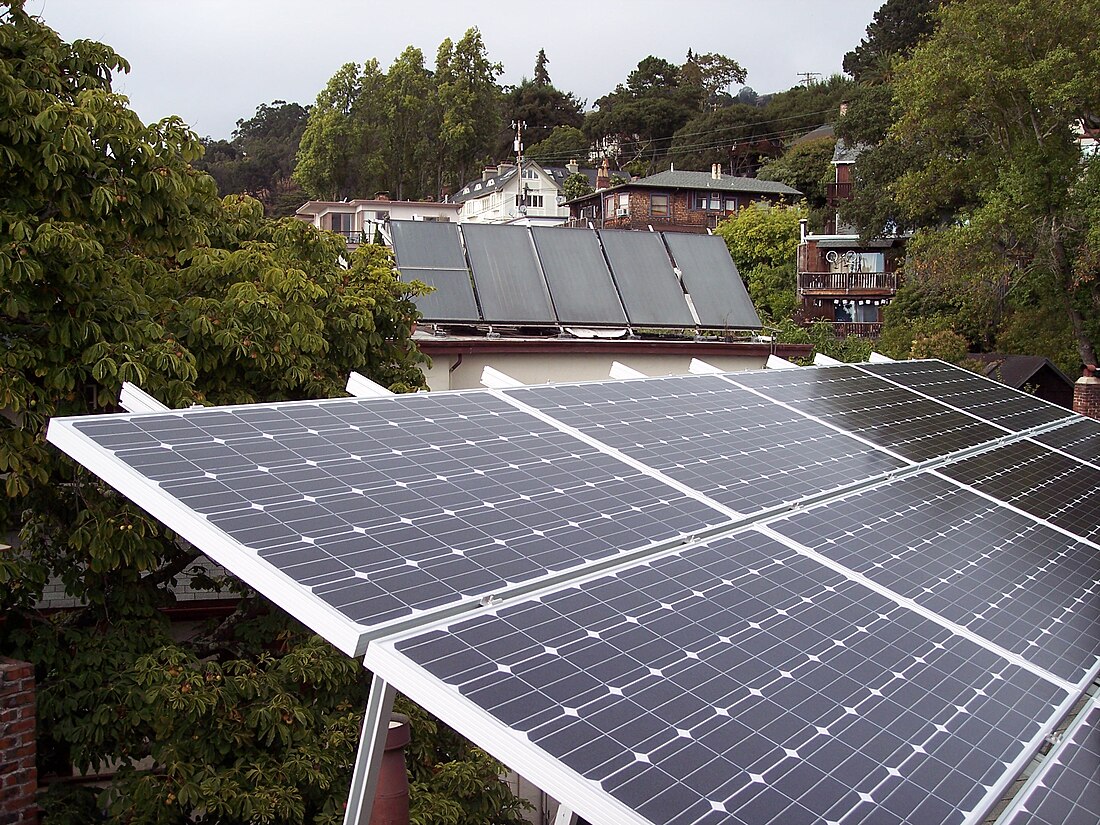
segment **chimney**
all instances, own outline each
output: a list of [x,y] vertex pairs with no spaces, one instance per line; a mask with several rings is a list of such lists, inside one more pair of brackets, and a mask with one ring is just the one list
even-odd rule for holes
[[1097,367],[1093,365],[1087,365],[1084,370],[1084,374],[1074,384],[1073,409],[1077,414],[1100,420],[1100,378],[1095,375]]
[[722,168],[720,163],[713,163],[711,171],[712,179],[717,180],[721,179],[722,175]]
[[608,161],[605,157],[597,173],[596,184],[596,189],[599,190],[610,188],[610,182],[609,165]]
[[578,174],[579,170],[578,160],[572,159],[566,164],[566,168],[567,172],[571,175]]
[[0,822],[15,825],[31,825],[38,822],[36,754],[36,704],[34,670],[31,664],[0,657],[0,767]]
[[491,178],[495,177],[498,171],[497,167],[490,166],[484,168],[482,180],[483,182],[487,181]]

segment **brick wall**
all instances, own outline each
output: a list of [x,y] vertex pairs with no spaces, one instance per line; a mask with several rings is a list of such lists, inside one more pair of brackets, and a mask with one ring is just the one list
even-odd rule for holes
[[37,790],[35,735],[35,685],[32,665],[0,657],[0,825],[26,825],[37,822],[37,808],[35,799]]
[[1100,378],[1092,375],[1088,375],[1078,379],[1074,385],[1073,404],[1073,410],[1082,415],[1094,418],[1100,419]]

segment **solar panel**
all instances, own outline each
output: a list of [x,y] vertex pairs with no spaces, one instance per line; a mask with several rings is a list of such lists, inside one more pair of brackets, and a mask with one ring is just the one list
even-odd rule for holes
[[599,236],[611,267],[612,275],[623,301],[629,321],[635,325],[683,327],[693,327],[697,324],[688,307],[683,290],[674,272],[666,251],[657,234],[629,231],[599,230]]
[[923,393],[966,412],[1014,431],[1019,431],[1071,417],[1073,412],[969,371],[940,361],[901,361],[901,362],[860,365],[861,369]]
[[594,232],[546,227],[532,227],[532,233],[545,276],[550,288],[559,321],[564,324],[581,324],[626,326],[627,318]]
[[417,307],[426,321],[478,322],[480,317],[456,224],[444,222],[392,221],[390,227],[396,261],[402,280],[406,282],[418,280],[432,287],[434,292],[415,298]]
[[415,298],[416,306],[426,321],[434,321],[476,322],[480,320],[480,316],[468,273],[465,269],[459,270],[439,270],[406,268],[399,271],[404,282],[420,281],[433,288],[432,292]]
[[612,387],[601,385],[559,385],[507,391],[509,395],[744,514],[756,513],[832,489],[841,488],[906,466],[904,462],[713,376],[691,376],[620,382]]
[[708,823],[928,822],[972,823],[1007,769],[1036,750],[1052,718],[1064,710],[1065,691],[1023,668],[755,532],[680,551],[668,557],[402,639],[371,646],[365,662],[430,711],[450,708],[449,719],[476,742],[489,743],[524,775],[545,777],[547,788],[588,820],[673,825]]
[[948,455],[953,452],[1005,436],[1005,431],[849,366],[831,366],[728,375],[730,380],[852,433],[908,459],[919,462]]
[[946,466],[941,472],[985,494],[1006,502],[1050,523],[1084,538],[1100,542],[1100,470],[1050,450],[1031,441],[1019,441]]
[[770,525],[774,530],[993,643],[1075,684],[1094,672],[1100,653],[1100,559],[1097,550],[936,476],[924,473],[782,518]]
[[1005,821],[1007,825],[1094,825],[1100,821],[1100,705],[1093,703],[1080,717],[1075,725],[1068,731],[1048,762],[1037,776],[1020,802]]
[[70,422],[79,447],[110,466],[107,478],[243,578],[254,572],[274,587],[255,586],[282,603],[313,605],[295,612],[311,627],[336,614],[338,644],[354,648],[362,631],[424,610],[476,598],[517,583],[695,532],[728,520],[722,513],[483,392],[177,411],[169,414],[81,417]]
[[1032,437],[1043,444],[1089,462],[1100,463],[1100,423],[1095,420],[1078,416],[1069,424]]
[[390,229],[396,261],[399,268],[410,268],[435,270],[446,269],[466,270],[466,262],[458,232],[458,225],[450,222],[416,221],[390,221]]
[[691,296],[701,324],[706,327],[759,329],[761,324],[744,284],[723,239],[713,236],[682,233],[663,233],[663,237],[671,252],[687,290]]
[[467,224],[462,229],[484,319],[488,323],[555,323],[556,319],[546,284],[542,276],[528,229],[524,227],[512,226]]

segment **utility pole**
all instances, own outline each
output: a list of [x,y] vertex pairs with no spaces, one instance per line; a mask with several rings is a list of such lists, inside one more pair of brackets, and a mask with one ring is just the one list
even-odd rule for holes
[[526,126],[525,121],[517,120],[512,122],[512,127],[515,131],[514,148],[516,154],[518,211],[520,215],[525,215],[527,211],[526,200],[526,186],[523,181],[523,154],[522,131]]
[[802,78],[801,84],[810,87],[815,81],[815,79],[820,77],[821,73],[811,72],[802,72],[798,75]]

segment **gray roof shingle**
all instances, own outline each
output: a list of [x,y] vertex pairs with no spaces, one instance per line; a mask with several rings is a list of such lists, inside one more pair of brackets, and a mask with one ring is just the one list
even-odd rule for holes
[[705,191],[724,191],[755,194],[767,194],[801,196],[801,191],[781,183],[750,178],[724,175],[715,179],[710,172],[670,170],[666,170],[647,177],[632,181],[625,185],[632,186],[686,189]]

